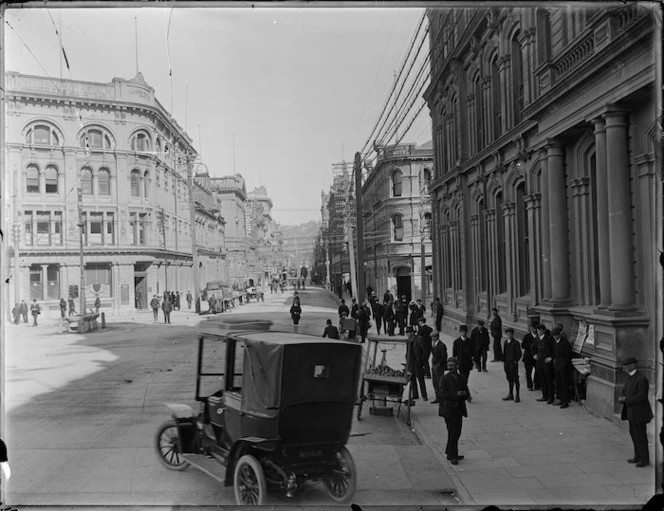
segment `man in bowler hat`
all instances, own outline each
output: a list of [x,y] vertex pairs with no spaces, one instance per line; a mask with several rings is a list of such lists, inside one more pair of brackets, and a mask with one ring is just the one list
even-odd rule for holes
[[537,365],[537,371],[542,391],[542,397],[536,400],[550,404],[554,403],[553,365],[552,366],[553,356],[553,349],[552,340],[546,328],[543,324],[538,324],[536,328],[537,334],[535,340],[534,355]]
[[[458,371],[465,378],[466,384],[469,379],[469,374],[473,366],[473,362],[474,348],[472,339],[467,336],[467,325],[460,325],[459,329],[460,333],[460,337],[453,341],[453,355],[457,360]],[[467,400],[472,403],[472,398],[468,394]]]
[[448,357],[447,346],[440,340],[438,331],[434,331],[431,335],[432,343],[432,380],[435,392],[435,400],[431,403],[440,403],[440,380],[444,374]]
[[568,341],[562,337],[562,328],[557,325],[552,328],[553,344],[553,358],[554,380],[557,398],[554,402],[554,405],[560,405],[561,409],[569,407],[569,389],[571,377],[570,373],[572,356],[572,348]]
[[620,419],[628,421],[634,449],[634,457],[626,460],[640,468],[650,465],[646,425],[654,418],[648,397],[649,383],[646,377],[637,370],[638,361],[633,357],[628,357],[623,362],[623,371],[628,374],[628,378],[623,388],[619,401],[623,405]]

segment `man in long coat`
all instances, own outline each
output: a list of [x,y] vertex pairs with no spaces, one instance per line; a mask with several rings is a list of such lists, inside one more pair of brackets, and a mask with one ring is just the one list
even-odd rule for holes
[[[376,327],[378,336],[380,334],[382,325],[384,320],[383,319],[384,307],[377,299],[373,301],[372,306],[373,317]],[[384,333],[387,333],[386,329]]]
[[426,324],[426,318],[420,317],[418,320],[418,327],[417,334],[422,338],[423,356],[423,370],[426,378],[431,378],[431,371],[429,361],[432,350],[432,340],[431,336],[433,329]]
[[[423,370],[423,356],[422,341],[420,337],[415,335],[413,327],[409,326],[405,328],[408,339],[406,357],[408,370],[411,374],[410,383],[412,391],[411,393],[412,399],[419,399],[419,396],[417,384],[419,383],[420,390],[424,401],[428,400],[426,385]],[[415,404],[413,401],[410,402],[411,406]]]
[[458,443],[462,430],[463,417],[467,417],[467,408],[465,402],[469,397],[469,391],[465,377],[461,374],[457,372],[458,364],[457,358],[448,358],[447,365],[448,372],[441,378],[440,389],[440,395],[439,416],[442,416],[445,420],[448,432],[448,439],[446,449],[447,458],[453,465],[457,465],[459,460],[465,457],[458,454]]
[[[457,360],[457,368],[460,374],[464,377],[466,384],[468,383],[470,370],[472,370],[473,364],[474,347],[471,339],[467,335],[467,325],[459,325],[460,337],[454,340],[453,345],[453,355]],[[472,397],[468,395],[467,401],[472,402]]]
[[563,329],[559,326],[554,326],[552,330],[553,341],[553,356],[554,384],[556,388],[557,399],[553,405],[560,405],[561,409],[569,407],[569,391],[571,376],[570,372],[572,368],[571,364],[572,356],[572,348],[568,341],[561,336]]
[[502,353],[502,348],[501,344],[502,334],[502,320],[499,315],[497,308],[492,308],[492,314],[493,316],[491,320],[490,327],[491,335],[493,338],[493,343],[494,357],[493,362],[499,362],[503,360]]
[[443,314],[444,310],[439,297],[437,297],[436,296],[434,305],[435,309],[435,326],[437,331],[441,330]]
[[553,404],[555,391],[554,387],[553,368],[552,362],[553,360],[553,341],[548,332],[543,324],[538,324],[536,328],[537,334],[535,339],[534,358],[537,363],[537,370],[542,391],[542,397],[536,401],[545,401],[549,404]]
[[435,392],[435,399],[432,403],[440,403],[440,381],[445,372],[448,355],[447,348],[443,341],[440,340],[439,336],[439,332],[435,331],[431,334],[432,342],[432,380]]
[[540,387],[538,379],[538,374],[536,368],[536,362],[533,357],[534,353],[535,339],[537,335],[536,324],[531,323],[529,332],[524,337],[521,345],[523,352],[523,361],[525,368],[527,386],[529,391],[535,390],[539,390]]
[[634,449],[634,457],[626,461],[633,463],[640,468],[650,465],[646,425],[653,419],[653,414],[648,397],[649,383],[646,377],[636,369],[638,362],[633,356],[623,360],[623,371],[629,375],[618,401],[623,404],[621,415],[621,419],[628,421]]
[[484,327],[484,321],[480,319],[477,322],[477,326],[472,331],[470,336],[473,342],[474,352],[474,359],[476,370],[487,372],[486,366],[489,347],[490,345],[489,334],[488,330]]
[[514,400],[514,402],[520,402],[520,389],[518,369],[518,364],[522,355],[522,351],[519,342],[513,336],[514,332],[513,328],[509,327],[505,329],[506,340],[503,354],[504,368],[509,387],[509,394],[502,400]]

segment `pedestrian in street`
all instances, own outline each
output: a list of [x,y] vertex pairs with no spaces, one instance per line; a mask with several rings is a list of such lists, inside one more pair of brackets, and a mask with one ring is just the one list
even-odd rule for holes
[[443,313],[444,311],[442,304],[439,297],[436,297],[434,305],[435,309],[435,324],[436,330],[440,332],[441,330]]
[[300,304],[299,298],[296,297],[294,300],[292,305],[290,309],[290,314],[293,322],[294,328],[294,333],[298,333],[298,327],[302,310]]
[[502,335],[502,320],[498,313],[497,308],[492,308],[492,318],[490,326],[491,335],[493,339],[493,343],[494,359],[492,362],[499,362],[503,360],[502,351],[502,347],[501,343]]
[[70,316],[77,313],[75,309],[75,303],[73,298],[71,297],[69,297],[68,302],[68,306],[69,310],[68,315]]
[[423,360],[423,371],[426,379],[431,379],[431,371],[429,361],[432,351],[432,341],[431,336],[433,329],[426,324],[426,317],[418,317],[418,325],[417,334],[422,338]]
[[359,330],[361,339],[360,343],[364,343],[366,339],[369,327],[370,321],[370,310],[368,306],[363,306],[358,307],[356,322],[357,320],[357,327]]
[[153,318],[155,322],[158,321],[158,317],[159,301],[157,295],[153,295],[153,297],[150,303],[150,305],[153,311]]
[[405,330],[407,338],[407,351],[406,355],[407,363],[407,368],[410,373],[411,398],[410,405],[415,406],[414,400],[420,399],[417,385],[419,383],[420,390],[424,401],[428,400],[426,385],[423,370],[423,352],[421,338],[415,335],[415,331],[412,326],[408,326]]
[[352,298],[351,300],[352,302],[350,310],[350,317],[354,319],[357,319],[358,309],[359,311],[359,305],[357,302],[356,298]]
[[100,297],[98,296],[97,296],[94,304],[96,313],[99,314],[99,312],[101,305]]
[[[473,365],[473,357],[474,351],[473,341],[467,335],[467,325],[459,325],[460,336],[453,343],[453,357],[455,357],[457,361],[457,368],[460,374],[463,376],[466,383],[467,384],[469,380],[469,375]],[[472,402],[472,398],[469,393],[467,398],[468,402]]]
[[392,294],[389,290],[386,290],[383,296],[383,304],[386,304],[394,301],[394,298]]
[[340,339],[339,332],[337,328],[332,324],[332,320],[327,318],[326,322],[326,326],[322,335],[323,338],[338,339]]
[[487,372],[486,366],[489,347],[490,347],[489,332],[484,326],[484,321],[480,319],[477,320],[477,326],[472,331],[470,337],[472,341],[474,349],[474,358],[475,368],[479,371]]
[[440,403],[440,389],[441,379],[444,374],[448,357],[447,348],[443,341],[440,340],[440,335],[438,331],[433,331],[431,335],[432,341],[432,363],[431,367],[432,373],[432,378],[435,394],[435,399],[432,403]]
[[33,327],[37,327],[38,325],[38,320],[37,322],[38,317],[41,313],[41,309],[36,299],[33,299],[33,303],[31,305],[30,310],[33,317]]
[[562,328],[559,326],[554,326],[551,332],[554,340],[553,347],[553,357],[554,383],[556,390],[556,398],[553,404],[558,405],[562,408],[567,408],[569,405],[569,389],[571,377],[570,373],[572,356],[572,348],[568,341],[562,338]]
[[466,379],[463,374],[458,372],[459,361],[454,357],[447,359],[447,366],[448,372],[441,378],[440,389],[440,396],[439,415],[445,419],[448,433],[448,439],[446,449],[447,458],[452,465],[457,465],[459,460],[464,459],[464,456],[460,455],[458,451],[458,442],[460,438],[462,430],[463,417],[467,417],[467,409],[465,401],[470,399],[470,395]]
[[377,334],[380,335],[381,331],[381,327],[384,321],[383,319],[384,307],[379,301],[380,300],[374,299],[372,305],[373,318],[376,326]]
[[536,367],[536,362],[534,358],[534,354],[535,340],[537,335],[536,324],[531,321],[529,328],[529,332],[524,337],[521,344],[523,355],[523,361],[525,369],[527,387],[529,391],[538,390],[540,389]]
[[419,318],[420,317],[425,317],[426,313],[426,306],[423,304],[421,299],[416,299],[416,304],[419,310],[418,313],[418,320]]
[[181,308],[181,296],[179,292],[180,291],[176,291],[175,300],[175,308],[179,311]]
[[641,468],[649,465],[650,461],[646,425],[654,418],[648,395],[649,389],[648,379],[637,369],[638,361],[633,357],[628,357],[623,362],[623,371],[629,375],[618,401],[622,404],[621,419],[628,421],[630,434],[633,443],[634,453],[633,458],[627,459],[628,463],[632,463]]
[[405,305],[402,300],[398,300],[395,304],[395,319],[396,325],[399,329],[399,335],[404,335],[404,330],[406,326],[407,310]]
[[191,308],[193,298],[191,293],[192,292],[188,291],[186,297],[187,303],[188,305],[188,309],[192,309]]
[[21,314],[20,311],[20,307],[19,303],[15,303],[15,305],[12,310],[13,321],[17,326],[19,323]]
[[348,317],[350,313],[350,311],[348,307],[345,303],[345,299],[341,299],[341,302],[338,308],[338,314],[341,319],[342,314],[345,314],[347,318]]
[[536,401],[546,402],[553,405],[555,392],[554,387],[554,378],[552,360],[553,362],[553,340],[543,324],[538,324],[536,328],[537,332],[537,336],[535,340],[534,357],[537,364],[537,370],[542,391],[542,397]]
[[0,468],[5,478],[5,480],[9,480],[11,476],[11,470],[8,462],[8,458],[7,447],[4,441],[0,438]]
[[395,332],[395,316],[394,305],[391,301],[387,303],[384,309],[383,316],[384,326],[384,330],[387,335],[393,336]]
[[169,324],[171,323],[170,319],[170,315],[172,311],[172,304],[170,300],[168,299],[164,299],[162,303],[162,309],[164,316],[164,322],[165,324]]
[[29,309],[27,304],[26,304],[25,300],[21,300],[20,308],[20,312],[23,319],[23,322],[26,323],[28,322],[28,313]]
[[61,297],[59,304],[61,314],[61,318],[65,318],[67,306],[67,303],[63,297]]
[[509,387],[509,393],[503,400],[505,401],[512,400],[517,403],[520,402],[520,385],[519,380],[518,365],[522,355],[521,347],[518,341],[513,337],[514,333],[513,327],[507,327],[504,332],[506,337],[503,354],[503,360],[505,373]]

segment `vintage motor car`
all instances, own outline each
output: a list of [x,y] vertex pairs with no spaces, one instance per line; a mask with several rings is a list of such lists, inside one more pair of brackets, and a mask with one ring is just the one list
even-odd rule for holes
[[[183,470],[192,465],[234,489],[237,505],[259,505],[265,503],[268,490],[280,491],[289,497],[305,489],[307,485],[322,482],[329,497],[337,503],[349,503],[355,492],[357,477],[354,462],[346,446],[350,434],[361,366],[362,347],[356,343],[271,331],[271,321],[244,319],[230,316],[225,318],[215,317],[205,321],[199,329],[198,357],[195,398],[200,404],[198,414],[186,404],[167,404],[172,417],[158,428],[154,441],[157,456],[165,467],[172,470]],[[223,476],[219,475],[220,466],[226,467]]]

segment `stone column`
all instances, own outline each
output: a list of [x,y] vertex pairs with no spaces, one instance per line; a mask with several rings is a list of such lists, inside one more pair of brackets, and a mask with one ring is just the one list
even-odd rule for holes
[[48,298],[48,289],[47,272],[48,264],[42,264],[41,266],[41,270],[42,292],[42,298],[45,302]]
[[548,302],[551,298],[551,260],[549,226],[549,192],[546,185],[548,178],[548,168],[547,151],[544,149],[540,151],[541,165],[540,181],[541,199],[541,221],[538,227],[539,232],[541,236],[541,259],[542,263],[541,267],[542,279],[542,302]]
[[564,169],[565,149],[564,145],[551,139],[548,148],[548,186],[546,191],[550,201],[549,222],[549,227],[551,263],[551,303],[556,304],[563,304],[569,302],[569,254],[565,173]]
[[505,239],[506,287],[506,291],[508,298],[507,310],[512,314],[513,299],[518,297],[517,277],[518,273],[516,265],[520,264],[518,257],[518,251],[515,246],[516,241],[515,231],[516,233],[516,206],[514,202],[504,202],[501,207],[502,211]]
[[485,215],[486,221],[486,235],[487,257],[486,261],[487,265],[487,304],[490,309],[493,305],[493,296],[496,292],[497,287],[496,276],[497,265],[496,248],[495,223],[496,212],[495,209],[488,210],[487,208]]
[[630,177],[627,147],[627,113],[622,111],[611,111],[604,114],[606,134],[607,155],[606,176],[608,184],[609,248],[610,252],[611,304],[608,310],[617,311],[635,310],[634,299],[635,291],[630,190]]
[[596,222],[598,245],[597,249],[598,253],[600,299],[599,309],[606,309],[611,302],[611,282],[610,265],[609,232],[608,194],[607,158],[606,133],[604,119],[599,118],[592,120],[594,127],[596,151],[596,191],[597,215]]
[[511,71],[511,55],[503,55],[498,61],[501,89],[501,108],[502,114],[501,135],[507,132],[509,128],[513,126],[513,107]]
[[526,209],[529,238],[529,251],[527,255],[530,260],[529,270],[530,288],[530,305],[533,306],[539,302],[541,298],[540,275],[541,277],[541,260],[539,259],[541,234],[539,229],[541,212],[541,201],[539,192],[534,194],[526,195],[524,198]]

